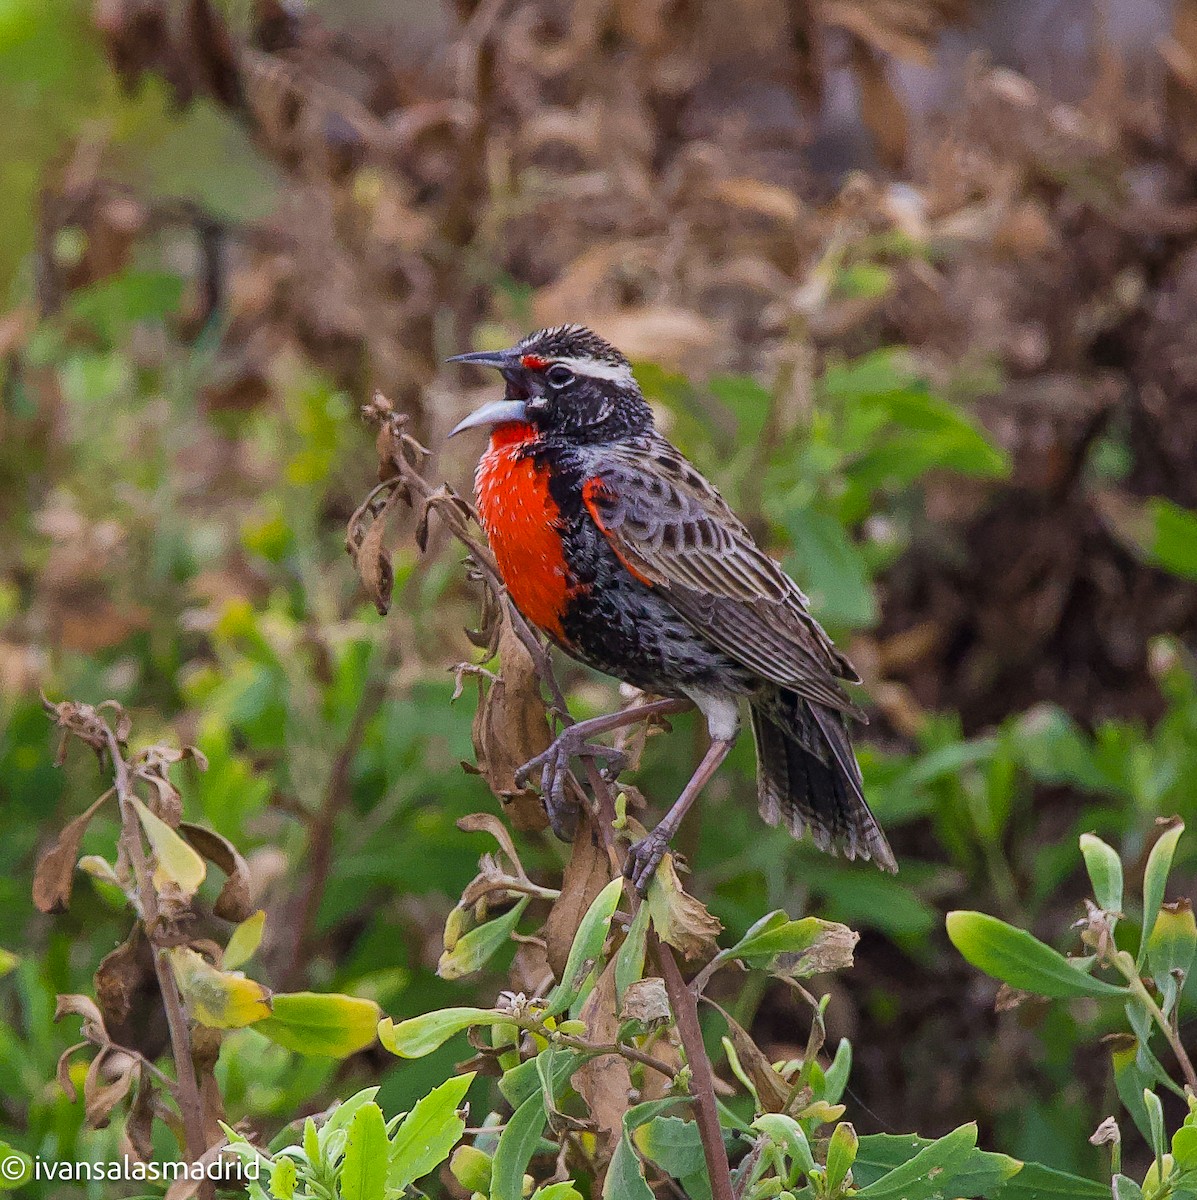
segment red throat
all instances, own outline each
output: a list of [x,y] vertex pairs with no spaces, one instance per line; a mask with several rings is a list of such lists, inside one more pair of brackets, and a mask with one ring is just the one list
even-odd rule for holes
[[502,578],[513,601],[526,618],[558,641],[564,640],[563,619],[573,590],[561,540],[560,511],[549,490],[549,469],[524,451],[538,434],[530,424],[508,424],[496,427],[476,473],[476,493],[479,512]]

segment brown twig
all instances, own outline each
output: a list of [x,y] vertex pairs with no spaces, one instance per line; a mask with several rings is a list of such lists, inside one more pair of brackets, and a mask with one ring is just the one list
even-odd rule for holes
[[691,1091],[696,1103],[696,1117],[712,1192],[712,1200],[735,1200],[727,1155],[717,1111],[713,1074],[703,1039],[697,1011],[696,999],[685,981],[669,946],[650,934],[691,1072]]
[[105,720],[100,722],[111,764],[121,817],[120,843],[127,854],[133,870],[143,927],[150,942],[153,962],[167,1020],[177,1080],[174,1094],[183,1121],[186,1149],[190,1162],[198,1161],[206,1151],[204,1107],[193,1060],[190,1033],[180,994],[172,971],[164,956],[160,936],[160,914],[157,895],[151,880],[143,843],[140,822],[131,802],[135,794],[127,763],[116,735]]

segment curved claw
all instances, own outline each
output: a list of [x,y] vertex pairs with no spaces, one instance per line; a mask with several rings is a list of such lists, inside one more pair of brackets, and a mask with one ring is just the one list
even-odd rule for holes
[[632,883],[636,891],[641,897],[645,896],[655,873],[669,847],[669,840],[657,830],[630,846],[624,865],[624,874]]

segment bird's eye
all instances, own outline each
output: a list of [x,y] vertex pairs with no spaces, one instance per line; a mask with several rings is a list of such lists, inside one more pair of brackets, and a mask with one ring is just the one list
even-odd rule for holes
[[546,378],[550,385],[556,388],[567,386],[574,381],[574,374],[569,368],[561,364],[555,364],[546,371]]

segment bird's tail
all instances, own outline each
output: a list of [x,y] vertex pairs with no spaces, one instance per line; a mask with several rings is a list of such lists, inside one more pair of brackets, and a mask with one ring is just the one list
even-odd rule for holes
[[809,829],[817,847],[832,854],[841,848],[847,857],[870,859],[881,869],[896,873],[898,865],[886,838],[864,799],[861,776],[842,715],[828,708],[807,702],[791,690],[781,688],[752,702],[751,717],[757,756],[758,803],[761,815],[770,826],[784,822],[796,838]]

